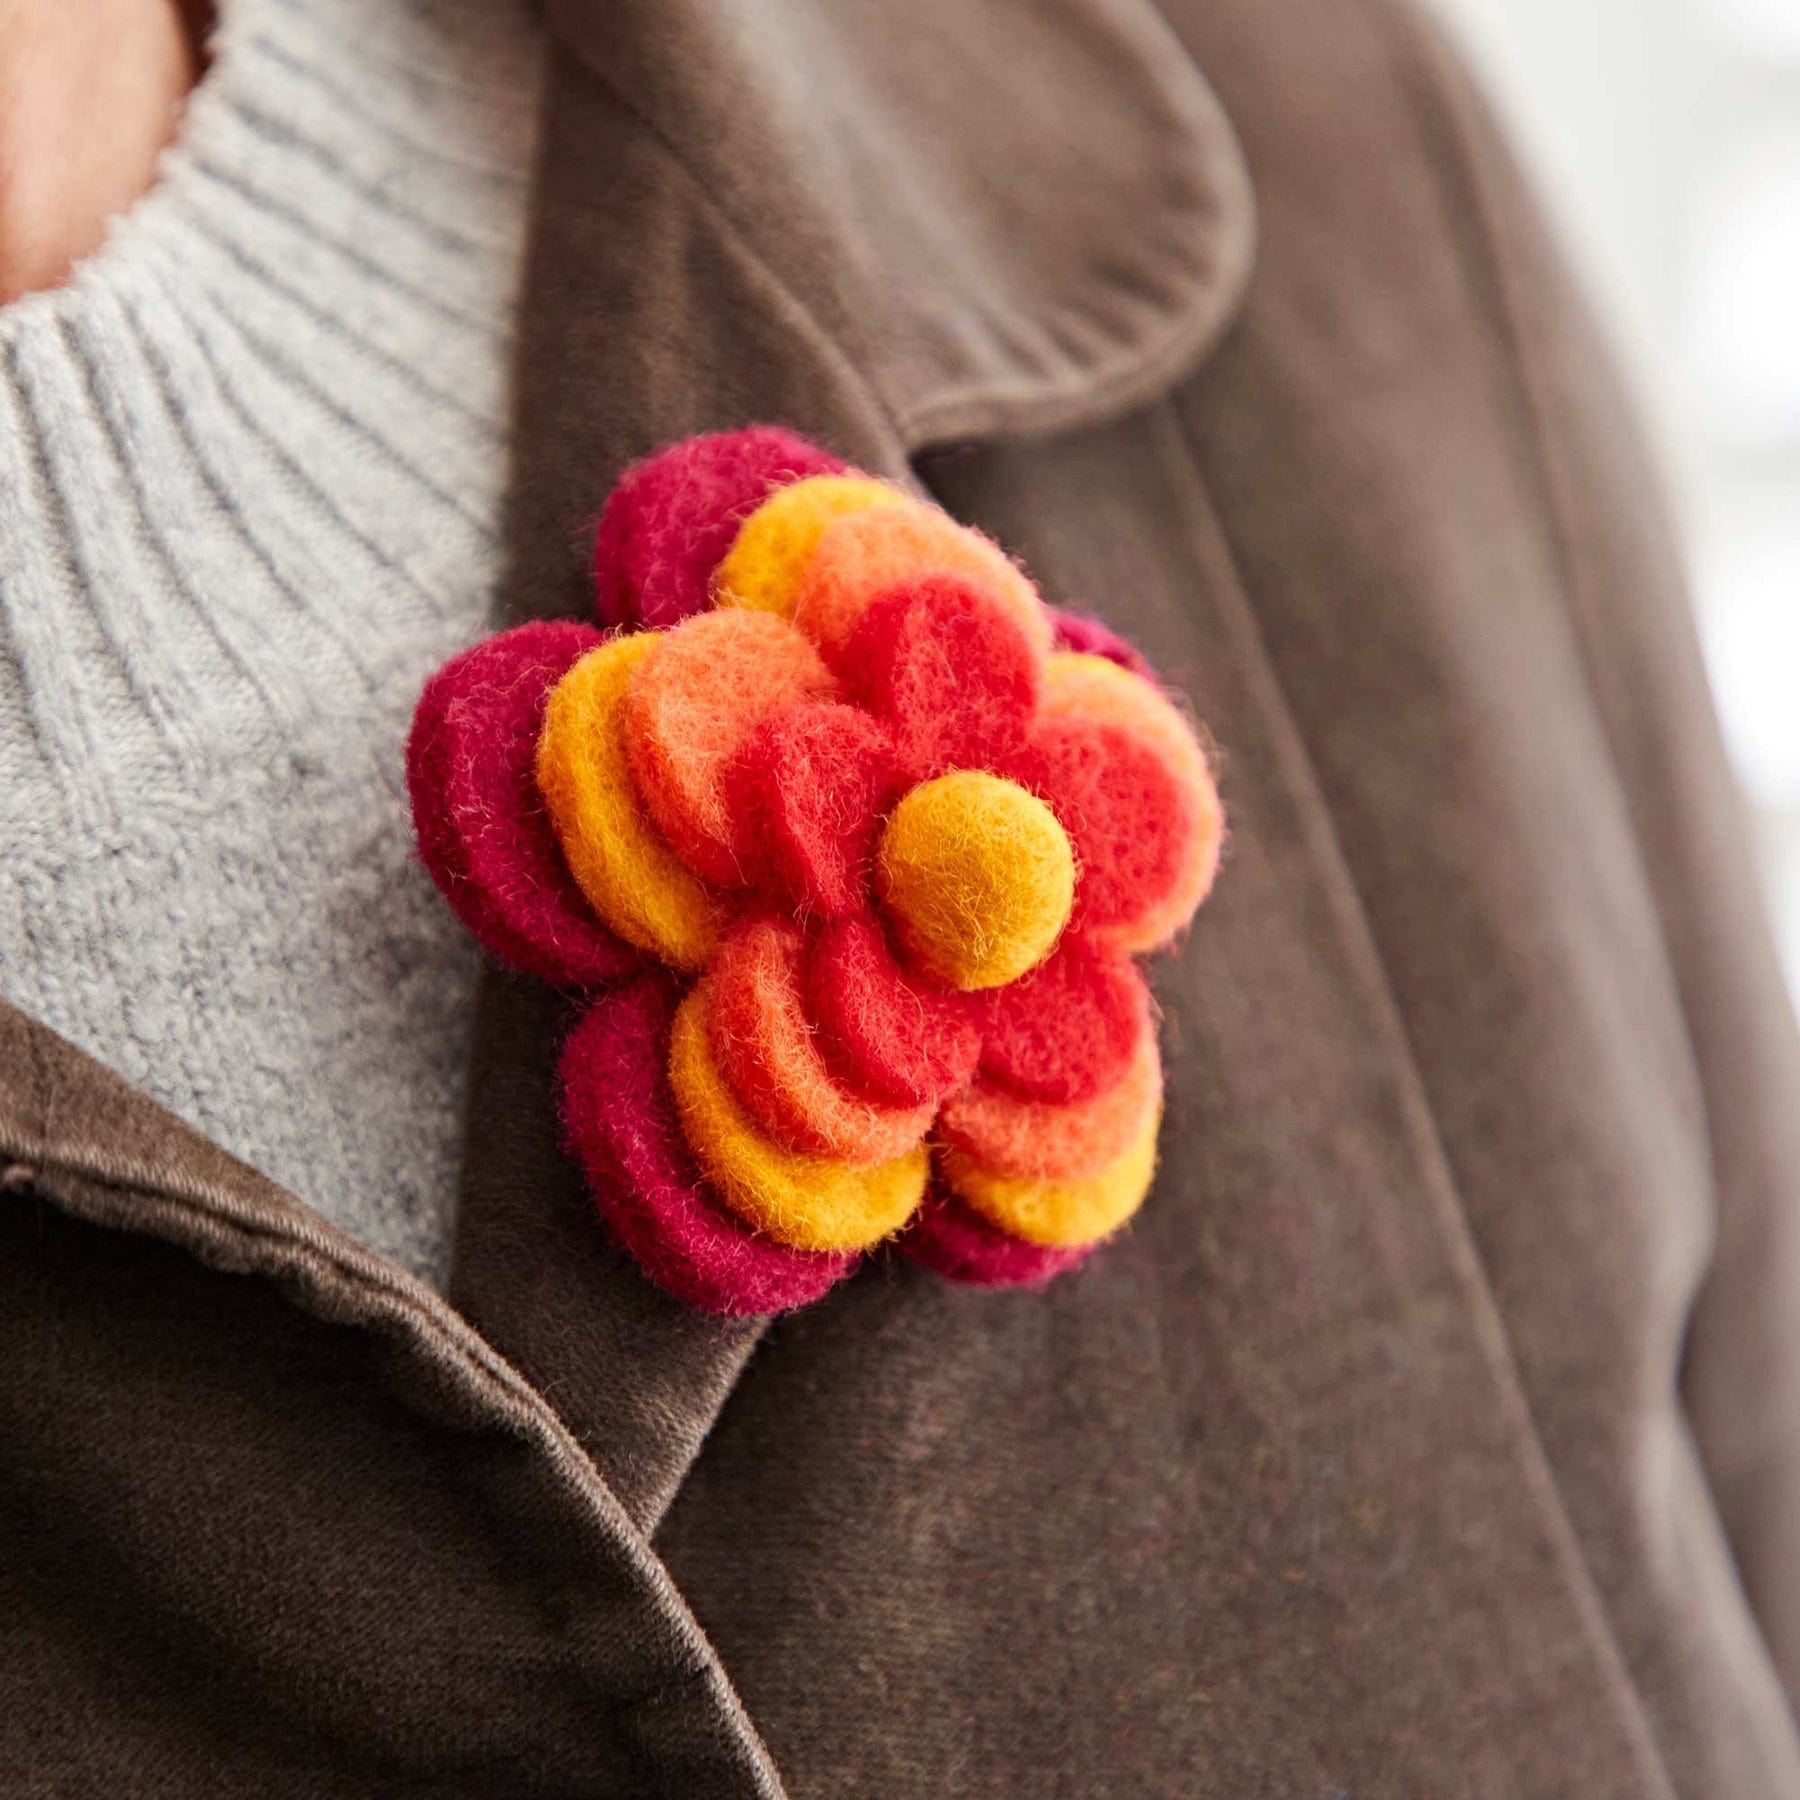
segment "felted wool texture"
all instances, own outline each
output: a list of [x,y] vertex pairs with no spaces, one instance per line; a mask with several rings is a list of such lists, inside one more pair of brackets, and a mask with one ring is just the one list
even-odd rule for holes
[[794,615],[802,577],[826,531],[842,518],[872,510],[912,512],[922,510],[920,504],[890,484],[854,473],[814,475],[772,493],[738,526],[714,576],[713,589],[718,606],[745,608],[788,616]]
[[1147,680],[1154,680],[1154,672],[1149,662],[1136,647],[1101,621],[1089,616],[1052,609],[1056,652],[1092,656],[1109,661]]
[[1067,831],[1082,872],[1073,925],[1130,949],[1160,925],[1183,890],[1203,828],[1199,798],[1145,736],[1128,728],[1084,717],[1042,721],[1013,766],[1020,780],[1047,803]]
[[1178,873],[1162,906],[1149,908],[1133,928],[1116,933],[1117,941],[1135,952],[1161,948],[1190,922],[1216,877],[1225,834],[1224,814],[1215,779],[1195,726],[1146,669],[1137,672],[1101,655],[1058,653],[1047,661],[1041,708],[1045,719],[1086,718],[1113,724],[1147,739],[1166,759],[1193,803],[1195,828],[1186,841]]
[[875,599],[901,584],[938,574],[960,575],[991,591],[1012,611],[1040,656],[1048,653],[1054,637],[1048,614],[1031,582],[995,543],[936,509],[915,504],[903,509],[863,510],[835,521],[823,532],[800,574],[794,606],[794,619],[813,638],[834,668],[843,665],[845,648],[864,612]]
[[993,1174],[957,1148],[945,1147],[937,1155],[938,1172],[945,1186],[991,1225],[1031,1243],[1058,1249],[1091,1244],[1111,1234],[1139,1209],[1154,1178],[1161,1108],[1156,1108],[1123,1155],[1098,1174],[1078,1181],[1036,1181]]
[[1039,1287],[1082,1263],[1092,1251],[1092,1245],[1057,1248],[1033,1244],[997,1228],[940,1185],[935,1183],[895,1245],[902,1255],[949,1280],[981,1288]]
[[637,965],[637,955],[599,922],[569,871],[537,785],[534,762],[548,693],[570,665],[600,642],[598,631],[577,622],[534,622],[486,640],[448,662],[428,680],[418,702],[406,747],[406,777],[421,857],[458,918],[488,950],[515,968],[560,986],[585,987],[609,981]]
[[727,780],[740,862],[747,880],[767,895],[810,917],[843,918],[868,906],[873,848],[879,821],[897,793],[892,740],[887,728],[858,707],[823,702],[793,706],[761,722],[742,746]]
[[1140,971],[1125,953],[1071,933],[1044,964],[1019,981],[982,998],[983,1040],[979,1069],[989,1083],[1018,1098],[1058,1106],[1082,1103],[1108,1091],[1124,1078],[1144,1038],[1154,1039],[1149,993]]
[[824,1061],[804,1000],[805,934],[789,921],[764,918],[743,921],[727,935],[709,968],[710,1003],[708,1021],[714,1055],[722,1075],[755,1124],[786,1148],[864,1168],[887,1162],[918,1145],[932,1121],[932,1106],[893,1107],[859,1096],[836,1077]]
[[981,771],[955,771],[912,789],[891,812],[876,849],[876,884],[908,960],[931,978],[962,991],[992,988],[1015,980],[1047,956],[1069,918],[1075,891],[1075,866],[1068,837],[1045,802],[1017,784]]
[[742,521],[777,487],[814,475],[839,473],[845,465],[825,451],[784,428],[764,425],[685,439],[625,470],[605,505],[594,538],[593,571],[596,608],[603,624],[665,628],[710,607],[713,570],[730,548]]
[[587,1010],[565,1044],[558,1069],[564,1130],[608,1228],[654,1283],[685,1304],[716,1314],[769,1314],[812,1303],[852,1268],[854,1256],[794,1250],[755,1233],[704,1189],[680,1132],[667,1082],[667,1058],[676,990],[664,974],[652,973],[602,996]]
[[641,633],[613,638],[583,656],[552,689],[538,750],[536,774],[569,867],[591,905],[619,936],[682,970],[703,968],[718,939],[721,905],[657,832],[636,795],[622,736],[622,717],[632,672],[659,642],[657,634]]
[[928,1180],[930,1157],[923,1145],[875,1168],[863,1169],[785,1149],[756,1128],[725,1081],[712,1050],[708,1014],[711,1006],[710,979],[703,979],[680,1005],[671,1032],[670,1083],[685,1136],[699,1166],[723,1198],[749,1225],[794,1248],[830,1252],[866,1249],[895,1232],[915,1210]]
[[734,886],[743,879],[725,776],[740,746],[764,717],[802,701],[826,697],[836,684],[806,637],[785,619],[764,613],[729,610],[701,613],[654,637],[631,674],[622,719],[623,737],[635,791],[672,848],[702,878],[718,886]]
[[840,663],[849,694],[891,725],[898,763],[912,781],[926,780],[950,769],[993,769],[1022,742],[1037,708],[1044,660],[1011,607],[991,591],[960,575],[928,575],[900,585],[872,601],[851,635]]
[[1034,1181],[1080,1181],[1100,1174],[1128,1150],[1162,1102],[1162,1068],[1154,1033],[1145,1030],[1121,1080],[1088,1099],[1064,1104],[1025,1100],[981,1081],[946,1101],[936,1126],[942,1140],[992,1174]]
[[814,938],[807,966],[807,1010],[818,1026],[824,1053],[855,1087],[893,1104],[935,1104],[963,1085],[975,1071],[982,1043],[974,1002],[967,996],[944,989],[915,975],[898,961],[877,918],[864,914],[829,924]]

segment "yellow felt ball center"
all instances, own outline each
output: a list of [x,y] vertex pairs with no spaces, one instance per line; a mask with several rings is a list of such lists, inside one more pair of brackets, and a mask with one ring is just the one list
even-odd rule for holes
[[877,886],[909,960],[936,980],[963,991],[996,987],[1023,976],[1049,953],[1070,917],[1076,872],[1069,839],[1048,806],[1017,784],[986,772],[956,771],[911,789],[884,826],[877,857]]

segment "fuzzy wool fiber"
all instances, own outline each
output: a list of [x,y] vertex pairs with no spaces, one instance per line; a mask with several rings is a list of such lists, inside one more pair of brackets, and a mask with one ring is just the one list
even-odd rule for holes
[[879,841],[876,858],[876,885],[909,961],[930,977],[961,991],[995,988],[1014,981],[1045,958],[1068,921],[1075,894],[1075,864],[1068,837],[1048,805],[1017,784],[984,772],[958,770],[912,788],[891,813]]
[[760,426],[681,440],[626,470],[609,497],[595,533],[593,572],[596,607],[603,625],[664,629],[712,605],[712,576],[745,519],[776,489],[801,478],[842,472],[844,464],[817,446],[781,427]]
[[878,1167],[864,1169],[788,1150],[757,1129],[725,1081],[713,1052],[709,1022],[711,978],[703,979],[679,1006],[672,1029],[669,1074],[682,1129],[700,1167],[723,1198],[749,1225],[794,1248],[835,1252],[867,1249],[898,1230],[919,1204],[929,1173],[930,1157],[923,1144]]
[[722,921],[718,902],[655,829],[636,793],[623,740],[622,718],[632,674],[658,644],[657,634],[643,633],[611,639],[588,653],[568,671],[551,693],[537,757],[537,779],[569,865],[589,903],[618,935],[681,970],[700,970],[716,945]]
[[796,1250],[754,1232],[710,1193],[696,1172],[674,1111],[667,1078],[667,1060],[676,989],[664,975],[652,973],[605,995],[588,1010],[567,1041],[558,1067],[565,1135],[587,1178],[599,1211],[613,1234],[656,1284],[682,1302],[716,1314],[749,1315],[782,1312],[815,1301],[854,1266],[854,1256]]

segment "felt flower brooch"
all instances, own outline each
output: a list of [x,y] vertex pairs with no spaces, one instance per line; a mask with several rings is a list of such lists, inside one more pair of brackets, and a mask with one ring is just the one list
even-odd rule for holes
[[436,673],[422,694],[408,748],[408,780],[423,857],[459,917],[502,960],[585,997],[559,1063],[565,1130],[609,1227],[655,1282],[686,1302],[720,1313],[773,1312],[812,1301],[883,1241],[950,1278],[990,1285],[1039,1282],[1075,1264],[1138,1209],[1153,1174],[1163,1086],[1151,1001],[1136,960],[1182,931],[1213,880],[1222,836],[1218,795],[1196,735],[1135,652],[1097,624],[1052,612],[1001,549],[943,513],[780,429],[761,427],[685,441],[626,472],[602,514],[594,547],[599,624],[530,623],[477,645]]

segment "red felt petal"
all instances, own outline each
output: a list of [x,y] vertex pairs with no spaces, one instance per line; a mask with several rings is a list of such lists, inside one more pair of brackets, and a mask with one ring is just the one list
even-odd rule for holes
[[868,905],[870,860],[878,821],[898,791],[891,740],[884,727],[858,708],[827,702],[797,705],[761,723],[741,750],[727,789],[737,828],[737,861],[752,883],[771,897],[820,918],[841,918]]
[[1184,881],[1190,843],[1201,828],[1198,799],[1154,745],[1138,733],[1108,721],[1069,716],[1041,722],[1011,770],[1048,803],[1070,836],[1080,870],[1071,929],[1103,932],[1127,928],[1163,906]]
[[1143,978],[1129,957],[1078,935],[1066,935],[1050,958],[1022,979],[983,996],[984,1034],[980,1070],[995,1085],[1024,1099],[1063,1105],[1085,1101],[1113,1087],[1126,1074],[1144,1032],[1150,1029],[1150,1002]]
[[548,692],[567,669],[602,638],[588,625],[561,621],[530,623],[487,640],[456,657],[430,678],[420,698],[407,744],[406,776],[422,858],[458,916],[482,944],[508,964],[558,985],[584,987],[606,982],[637,966],[638,958],[600,923],[570,875],[536,784],[534,760]]
[[711,576],[730,546],[742,521],[774,488],[811,475],[844,472],[845,464],[793,432],[767,425],[684,439],[626,470],[609,498],[596,531],[593,566],[597,610],[603,624],[663,628],[711,605]]
[[1157,679],[1152,665],[1133,645],[1102,622],[1089,616],[1053,610],[1052,615],[1057,650],[1102,657],[1154,683]]
[[865,913],[829,924],[815,940],[807,971],[809,1012],[819,1027],[825,1052],[852,1085],[890,1104],[911,1105],[938,1101],[964,1084],[974,1071],[982,1044],[972,997],[948,992],[913,975],[896,960],[878,921]]
[[1083,1262],[1097,1246],[1092,1244],[1057,1249],[1031,1244],[1003,1232],[943,1189],[931,1189],[906,1229],[895,1241],[900,1253],[949,1280],[980,1287],[1040,1286]]
[[565,1046],[560,1065],[564,1128],[608,1227],[656,1284],[685,1304],[718,1314],[757,1315],[784,1311],[814,1302],[853,1267],[857,1257],[798,1251],[754,1234],[705,1188],[691,1165],[669,1094],[666,1069],[676,993],[666,978],[656,973],[604,996],[586,1012]]
[[1039,702],[1043,662],[1012,606],[968,577],[934,573],[899,585],[876,599],[863,614],[838,665],[853,696],[892,725],[899,764],[912,780],[926,780],[952,768],[990,768],[1021,743]]

